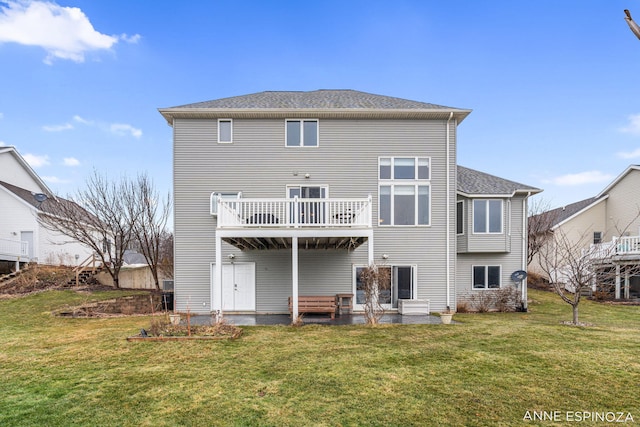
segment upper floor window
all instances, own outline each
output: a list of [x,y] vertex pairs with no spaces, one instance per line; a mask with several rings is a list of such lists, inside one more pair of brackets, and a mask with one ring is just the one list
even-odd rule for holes
[[593,233],[593,242],[594,244],[598,244],[602,243],[602,232],[597,231]]
[[232,119],[218,119],[218,143],[232,143]]
[[502,233],[503,227],[503,201],[499,199],[490,199],[486,200],[473,200],[473,233]]
[[430,158],[424,157],[380,157],[379,162],[379,225],[404,225],[408,226],[423,225],[430,225]]
[[456,235],[460,235],[464,234],[464,200],[459,200],[461,201],[457,201],[456,212]]
[[430,158],[426,157],[383,157],[379,159],[379,180],[430,180]]
[[317,147],[319,142],[319,131],[318,120],[313,119],[295,120],[288,119],[286,122],[286,147]]

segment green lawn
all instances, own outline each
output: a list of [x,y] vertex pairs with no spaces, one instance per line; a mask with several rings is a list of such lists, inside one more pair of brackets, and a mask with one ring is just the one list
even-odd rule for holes
[[[53,291],[0,302],[0,425],[93,425],[197,425],[274,425],[378,425],[385,426],[466,425],[555,425],[550,421],[534,422],[522,420],[527,411],[559,411],[563,420],[568,411],[624,412],[640,423],[640,307],[598,305],[589,301],[581,302],[581,320],[596,325],[587,329],[560,325],[571,317],[570,307],[548,292],[531,291],[530,313],[455,315],[456,325],[310,326],[245,327],[243,337],[233,342],[128,342],[124,339],[150,324],[150,318],[70,319],[52,317],[49,313],[60,306],[85,302],[88,297],[68,291]],[[106,298],[107,294],[96,294],[89,298]]]

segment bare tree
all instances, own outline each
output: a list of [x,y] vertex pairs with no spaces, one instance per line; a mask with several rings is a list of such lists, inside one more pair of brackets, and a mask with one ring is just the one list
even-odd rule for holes
[[135,224],[134,231],[140,251],[143,255],[149,267],[153,277],[156,289],[160,290],[159,273],[162,267],[166,267],[166,248],[162,247],[166,239],[166,226],[171,210],[171,199],[170,194],[166,194],[166,198],[160,199],[152,181],[146,174],[138,175],[134,188],[136,204],[137,204],[136,210],[140,212],[138,219]]
[[550,209],[550,204],[544,199],[538,198],[531,201],[529,209],[527,243],[528,241],[527,265],[530,265],[531,263],[549,241],[553,239],[553,234],[552,227],[556,224],[558,217],[558,210],[554,210]]
[[[551,233],[551,237],[539,251],[540,267],[549,278],[552,287],[562,300],[572,306],[573,313],[572,324],[579,324],[579,315],[578,308],[583,294],[595,288],[600,289],[611,285],[620,279],[620,272],[623,267],[627,275],[634,275],[640,272],[638,261],[630,262],[626,257],[623,239],[614,239],[610,242],[598,244],[592,244],[592,235],[586,231],[577,237],[574,235],[570,236],[560,228]],[[626,229],[617,229],[620,235],[625,235]]]
[[366,324],[377,324],[384,313],[384,309],[381,304],[380,298],[380,294],[391,290],[391,268],[372,264],[362,269],[360,276],[361,286],[364,293],[364,313]]
[[159,265],[159,270],[165,277],[170,278],[174,278],[174,240],[173,233],[169,231],[164,231],[161,236],[160,249]]
[[134,227],[140,214],[135,196],[136,192],[132,181],[123,178],[118,181],[112,181],[94,171],[93,175],[87,180],[85,188],[77,191],[75,196],[66,198],[51,198],[42,203],[40,207],[42,212],[38,218],[39,222],[49,230],[63,234],[91,248],[98,257],[112,278],[115,287],[120,288],[119,275],[123,262],[123,256],[134,234]]

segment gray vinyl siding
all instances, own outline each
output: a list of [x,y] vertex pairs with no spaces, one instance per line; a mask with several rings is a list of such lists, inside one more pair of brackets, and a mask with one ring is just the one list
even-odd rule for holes
[[511,214],[510,225],[510,233],[506,233],[511,249],[508,253],[491,253],[487,252],[483,253],[478,252],[472,253],[458,253],[457,258],[457,274],[456,278],[458,293],[458,301],[467,300],[471,294],[484,291],[480,290],[474,290],[472,287],[472,266],[492,265],[493,266],[497,265],[501,266],[501,287],[510,286],[514,285],[511,279],[511,275],[514,271],[521,270],[526,270],[525,261],[523,261],[524,253],[524,239],[527,237],[523,235],[523,216],[526,212],[526,203],[523,207],[523,197],[517,196],[510,199]]
[[[419,297],[431,299],[432,310],[440,310],[446,305],[446,203],[450,205],[450,232],[451,302],[455,304],[455,273],[456,123],[450,122],[451,141],[449,162],[450,198],[446,201],[446,121],[392,120],[319,120],[319,147],[285,148],[285,119],[233,119],[233,144],[217,144],[217,120],[175,119],[174,124],[174,185],[175,277],[177,310],[185,310],[188,303],[193,312],[210,312],[210,265],[215,259],[215,218],[209,214],[209,198],[212,191],[242,191],[244,198],[286,197],[286,185],[329,186],[329,197],[336,198],[373,198],[374,245],[376,262],[381,262],[383,252],[389,255],[388,263],[395,265],[417,265],[418,273],[417,293]],[[427,227],[378,227],[378,159],[382,156],[423,156],[431,158],[431,225]],[[333,294],[353,290],[352,265],[366,265],[367,242],[353,253],[304,250],[299,251],[300,294]],[[223,251],[242,255],[237,260],[256,262],[256,307],[259,312],[282,311],[291,292],[291,250],[242,252],[224,243]]]
[[[508,198],[503,198],[503,228],[502,233],[474,233],[473,226],[473,199],[465,199],[465,212],[464,235],[457,236],[457,244],[458,242],[457,252],[460,253],[508,252],[511,250],[512,240],[509,235],[513,220],[510,212],[511,204]],[[483,200],[492,199],[498,199],[489,197],[482,197]]]

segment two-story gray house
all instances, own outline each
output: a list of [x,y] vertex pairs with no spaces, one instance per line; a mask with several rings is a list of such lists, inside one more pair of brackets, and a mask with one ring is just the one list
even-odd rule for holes
[[389,310],[397,309],[399,300],[428,299],[432,310],[455,309],[458,297],[512,285],[511,272],[526,269],[526,197],[541,190],[456,166],[456,128],[471,111],[350,90],[321,90],[308,92],[263,92],[158,110],[173,128],[174,153],[175,298],[177,310],[198,313],[223,312],[287,313],[289,296],[318,295],[355,294],[354,310],[363,308],[358,272],[371,263],[391,270],[391,289],[381,293],[380,300]]

